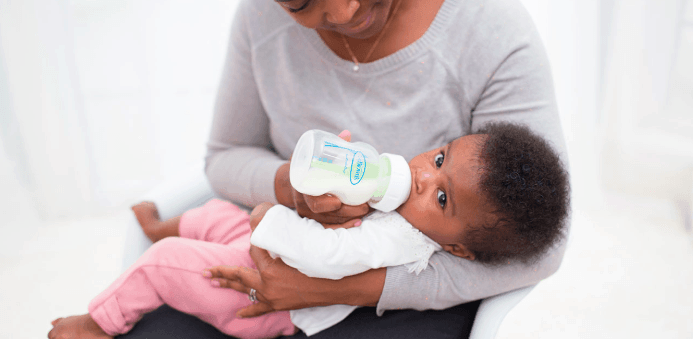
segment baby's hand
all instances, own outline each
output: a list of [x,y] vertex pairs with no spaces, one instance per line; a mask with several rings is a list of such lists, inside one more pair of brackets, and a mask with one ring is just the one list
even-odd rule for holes
[[273,204],[269,202],[265,202],[255,207],[252,211],[250,215],[250,224],[251,230],[255,231],[255,229],[264,217],[266,213],[270,208],[274,206]]

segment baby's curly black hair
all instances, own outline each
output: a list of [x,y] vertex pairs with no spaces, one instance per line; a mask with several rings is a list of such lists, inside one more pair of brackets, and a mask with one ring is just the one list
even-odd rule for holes
[[497,265],[517,261],[527,264],[533,263],[564,236],[564,231],[570,207],[570,191],[568,174],[557,154],[545,139],[535,134],[523,125],[504,122],[494,122],[486,125],[476,133],[488,135],[480,146],[480,193],[485,199],[492,211],[491,221],[484,225],[473,227],[467,234],[465,243],[475,255],[477,261],[490,265]]

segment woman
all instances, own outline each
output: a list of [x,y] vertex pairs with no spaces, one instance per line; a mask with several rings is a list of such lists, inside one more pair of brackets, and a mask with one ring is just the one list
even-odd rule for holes
[[[566,162],[564,142],[557,114],[549,65],[534,25],[518,0],[245,0],[240,3],[233,26],[228,55],[219,90],[208,151],[206,173],[217,195],[252,207],[266,200],[295,208],[300,214],[322,222],[338,224],[367,214],[368,206],[343,206],[335,197],[308,197],[297,192],[289,185],[287,160],[303,131],[316,128],[335,132],[348,127],[356,141],[368,142],[381,152],[400,154],[407,159],[478,129],[489,120],[520,121],[551,141]],[[466,303],[536,283],[556,271],[566,244],[562,244],[533,266],[513,264],[492,268],[442,253],[432,256],[429,268],[417,276],[410,275],[404,267],[373,270],[337,281],[307,278],[256,247],[250,250],[259,271],[244,268],[218,267],[212,270],[222,286],[253,294],[260,301],[244,311],[246,317],[279,310],[334,304],[375,306],[378,316],[388,309],[444,310],[387,312],[379,319],[372,308],[361,309],[324,336],[382,337],[382,331],[401,337],[460,336],[460,332],[469,332],[476,305]],[[183,333],[183,337],[206,337],[204,324],[182,329],[179,321],[171,328],[170,320],[182,316],[168,309],[149,314],[126,338],[138,338],[168,329],[164,337]]]

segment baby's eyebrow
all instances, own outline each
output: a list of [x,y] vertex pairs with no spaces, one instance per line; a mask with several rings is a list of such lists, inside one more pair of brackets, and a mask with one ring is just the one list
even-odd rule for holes
[[[450,198],[451,212],[452,216],[456,216],[455,208],[456,210],[454,195],[455,190],[452,181],[451,175],[447,175],[448,187],[448,194]],[[445,164],[449,163],[452,159],[452,142],[451,142],[447,145],[446,156],[447,154]]]

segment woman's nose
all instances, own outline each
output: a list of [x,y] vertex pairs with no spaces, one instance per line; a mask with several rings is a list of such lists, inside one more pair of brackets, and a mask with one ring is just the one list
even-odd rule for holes
[[326,19],[329,23],[339,25],[345,24],[351,21],[356,13],[360,6],[359,1],[355,0],[339,0],[335,1],[330,1],[327,8]]

